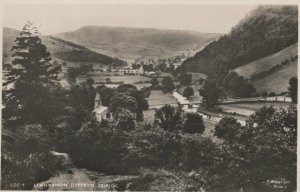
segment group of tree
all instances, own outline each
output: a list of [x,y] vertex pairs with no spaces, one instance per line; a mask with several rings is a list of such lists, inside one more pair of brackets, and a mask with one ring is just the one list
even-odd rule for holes
[[293,44],[297,43],[298,39],[298,22],[297,20],[298,10],[296,6],[286,6],[276,7],[262,6],[252,11],[252,14],[245,18],[236,26],[232,29],[230,33],[223,36],[216,41],[212,42],[202,50],[186,60],[184,62],[180,67],[175,70],[179,73],[192,72],[201,72],[207,74],[210,78],[223,79],[226,74],[231,70],[248,63],[275,53]]
[[53,53],[55,57],[66,61],[81,62],[93,62],[110,65],[111,66],[122,66],[127,64],[126,61],[121,60],[117,58],[113,58],[109,56],[98,53],[89,49],[85,47],[71,42],[66,40],[61,39],[56,37],[51,36],[48,38],[52,39],[54,44],[59,43],[59,46],[70,46],[71,48],[64,49],[60,49],[60,51],[57,51]]
[[170,105],[166,105],[161,108],[156,110],[155,113],[155,124],[156,124],[165,131],[174,132],[182,131],[184,133],[198,133],[202,134],[204,132],[205,128],[202,116],[197,113],[183,113],[181,106],[176,108]]
[[168,76],[167,76],[163,78],[162,83],[162,88],[163,92],[167,93],[168,92],[172,92],[174,90],[175,86],[173,82],[173,81],[172,77]]
[[150,64],[146,65],[141,65],[143,66],[143,70],[149,72],[154,70],[154,65],[153,64]]
[[192,74],[188,74],[184,73],[185,74],[181,74],[179,77],[180,81],[180,85],[187,86],[187,85],[191,85],[192,81]]
[[244,78],[243,76],[239,76],[236,72],[232,71],[228,75],[227,74],[223,80],[223,86],[228,95],[231,95],[235,97],[241,97],[243,98],[252,97],[256,95],[256,90],[249,80]]
[[[146,168],[156,171],[162,168],[169,170],[166,180],[176,173],[182,173],[179,178],[185,180],[183,176],[189,173],[193,175],[192,180],[185,181],[196,191],[203,189],[210,191],[236,191],[240,190],[267,191],[272,191],[273,187],[269,182],[273,180],[282,182],[287,191],[293,191],[296,186],[296,152],[297,114],[296,107],[292,106],[287,109],[276,110],[271,107],[264,107],[248,118],[244,127],[236,119],[229,117],[223,118],[215,127],[215,136],[220,139],[219,145],[208,138],[198,138],[196,133],[202,133],[205,129],[201,115],[194,113],[183,114],[181,109],[166,105],[155,112],[155,123],[151,125],[141,124],[137,125],[135,129],[129,130],[116,131],[111,127],[99,124],[85,124],[72,142],[70,149],[77,148],[71,154],[75,154],[74,161],[82,166],[110,174],[121,174],[138,173],[141,168]],[[148,179],[138,185],[145,186],[145,182],[149,185],[153,181]],[[80,156],[84,150],[86,156]],[[130,188],[137,185],[128,185]],[[153,180],[157,179],[154,174]]]
[[199,92],[200,94],[203,98],[203,102],[206,108],[211,109],[209,108],[214,108],[218,103],[218,102],[223,100],[226,98],[226,94],[224,89],[223,87],[219,85],[217,81],[213,79],[206,79],[203,86]]
[[67,70],[67,75],[69,83],[72,84],[76,83],[76,80],[77,76],[82,75],[84,75],[93,70],[93,65],[91,64],[87,65],[89,64],[82,64],[78,67],[69,67]]
[[[249,117],[245,126],[242,126],[236,119],[229,117],[225,117],[216,125],[215,132],[215,136],[224,140],[222,146],[225,150],[222,158],[224,161],[217,166],[222,167],[226,165],[227,169],[219,169],[217,174],[221,181],[220,188],[224,188],[224,186],[248,189],[255,191],[266,191],[271,189],[267,183],[271,180],[281,181],[280,187],[284,188],[284,191],[293,191],[296,186],[296,168],[297,124],[297,111],[295,106],[291,105],[288,109],[282,109],[276,110],[272,107],[264,107],[260,109],[254,114]],[[224,184],[229,180],[224,178],[230,178],[230,181],[236,181],[228,185]]]
[[148,103],[143,92],[137,89],[137,87],[133,85],[129,84],[121,84],[123,85],[119,85],[116,89],[114,88],[110,88],[103,86],[96,87],[100,95],[103,105],[109,107],[110,112],[112,112],[114,116],[120,116],[120,112],[121,108],[124,113],[125,113],[124,109],[133,114],[129,116],[134,118],[134,120],[139,121],[137,122],[143,121],[143,111],[147,110],[148,108]]
[[[140,69],[141,65],[139,64],[133,63],[132,65],[132,69]],[[143,66],[143,68],[144,68],[144,67]]]
[[[55,172],[55,168],[56,162],[50,152],[54,145],[55,130],[61,122],[63,114],[65,113],[64,104],[64,94],[58,82],[58,74],[61,67],[52,65],[50,54],[38,35],[38,31],[29,21],[24,27],[15,41],[15,44],[12,49],[13,57],[10,68],[5,75],[3,86],[4,87],[3,94],[2,127],[2,134],[1,177],[1,189],[32,189],[34,183],[42,181],[52,176]],[[13,183],[22,183],[22,185],[14,186]]]

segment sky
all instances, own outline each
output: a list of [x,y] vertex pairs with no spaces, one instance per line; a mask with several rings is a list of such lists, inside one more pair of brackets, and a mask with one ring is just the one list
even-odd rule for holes
[[40,32],[45,35],[76,30],[84,26],[114,26],[127,27],[150,28],[175,29],[214,33],[228,33],[234,25],[235,25],[250,11],[256,7],[256,5],[209,5],[167,4],[80,4],[6,4],[4,7],[3,23],[5,27],[10,27],[20,30],[28,20],[32,22],[39,27]]

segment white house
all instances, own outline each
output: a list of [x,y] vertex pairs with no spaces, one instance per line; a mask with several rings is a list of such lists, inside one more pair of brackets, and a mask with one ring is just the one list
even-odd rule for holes
[[113,120],[112,113],[111,114],[108,110],[108,107],[102,106],[101,98],[99,93],[97,91],[95,99],[95,106],[94,110],[96,117],[97,121],[100,122],[103,120],[105,120],[109,122],[111,122]]

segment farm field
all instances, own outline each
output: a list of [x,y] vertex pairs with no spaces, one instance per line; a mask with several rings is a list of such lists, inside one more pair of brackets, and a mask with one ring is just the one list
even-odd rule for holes
[[163,91],[159,90],[152,90],[150,95],[148,99],[149,108],[156,106],[164,105],[169,104],[177,104],[177,100],[173,97],[171,93],[163,93]]
[[[136,86],[139,90],[143,88],[144,87],[148,87],[152,85],[149,83],[136,83],[141,81],[145,82],[150,81],[150,78],[143,76],[116,76],[94,75],[90,76],[86,75],[83,76],[81,76],[77,77],[77,82],[83,82],[90,78],[94,80],[95,82],[95,87],[99,86],[101,84],[97,84],[97,82],[106,82],[105,78],[111,78],[109,79],[113,82],[122,82],[125,84],[132,84]],[[119,87],[118,86],[121,84],[113,83],[105,83],[105,86],[113,88]]]
[[298,44],[299,43],[296,43],[276,53],[263,58],[258,60],[254,61],[242,66],[235,69],[233,70],[236,72],[240,75],[244,76],[246,78],[250,78],[253,74],[268,70],[274,66],[278,64],[279,64],[286,59],[289,59],[294,56],[297,55],[298,49],[297,50]]
[[263,78],[253,82],[253,84],[259,93],[260,92],[271,92],[278,93],[282,92],[287,91],[288,83],[290,78],[294,76],[297,76],[298,66],[298,60],[291,63],[284,67],[280,70],[275,72],[274,73]]
[[103,82],[107,81],[104,79],[109,78],[113,82],[118,82],[123,81],[124,83],[133,84],[140,81],[150,81],[151,79],[147,77],[143,76],[113,76],[97,75],[87,76],[89,75],[80,77],[86,79],[86,78],[90,78],[94,79],[95,82]]
[[239,103],[223,105],[219,105],[219,106],[224,112],[228,112],[231,113],[236,112],[236,113],[248,116],[252,114],[257,110],[262,107],[265,106],[267,107],[272,106],[277,109],[278,108],[287,108],[290,104],[291,103],[283,102],[256,102],[254,103]]

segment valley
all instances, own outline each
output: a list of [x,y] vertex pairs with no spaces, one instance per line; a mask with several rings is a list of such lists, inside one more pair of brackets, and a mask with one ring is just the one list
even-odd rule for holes
[[[298,7],[289,5],[260,5],[248,12],[244,11],[238,23],[230,28],[228,33],[215,33],[140,27],[118,27],[86,24],[77,29],[45,35],[40,35],[34,23],[27,22],[22,30],[3,27],[3,57],[2,150],[1,190],[23,190],[126,191],[190,191],[215,192],[250,191],[286,192],[296,190],[297,149],[298,47]],[[94,9],[88,6],[84,15],[76,11],[77,23]],[[228,8],[237,9],[228,5],[224,13],[232,14]],[[175,21],[189,25],[186,19]],[[205,26],[200,16],[196,21]],[[212,4],[211,12],[219,9]],[[162,15],[173,13],[163,10]],[[277,187],[274,182],[283,183]],[[131,16],[133,9],[126,13]],[[124,9],[121,5],[120,16]],[[177,5],[172,10],[179,10]],[[214,16],[208,11],[207,16]]]

